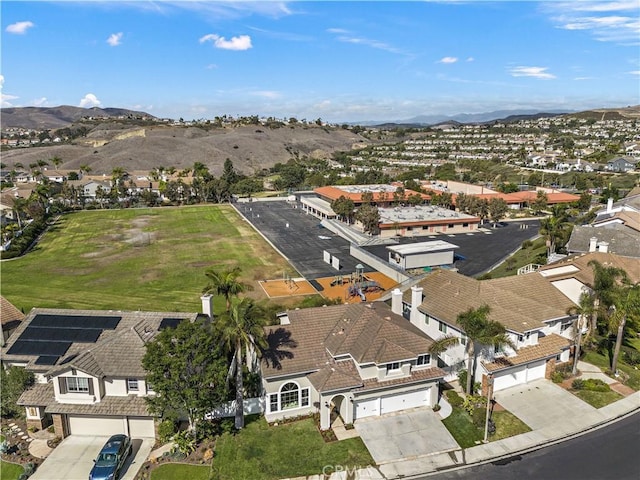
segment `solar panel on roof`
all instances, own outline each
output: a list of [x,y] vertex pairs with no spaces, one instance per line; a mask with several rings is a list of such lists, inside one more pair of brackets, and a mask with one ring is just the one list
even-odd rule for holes
[[46,355],[42,355],[38,357],[34,363],[37,365],[55,365],[55,364],[60,357],[58,356]]
[[37,314],[29,325],[40,327],[84,328],[99,329],[115,329],[122,317],[114,316],[71,315]]
[[161,330],[168,328],[175,328],[185,319],[179,318],[163,318],[158,329]]
[[65,354],[72,342],[66,341],[44,341],[22,340],[20,337],[7,352],[7,354],[24,355],[44,355],[61,356]]
[[23,332],[18,339],[22,340],[45,341],[64,341],[88,343],[95,343],[103,331],[99,329],[79,329],[36,327],[30,325]]

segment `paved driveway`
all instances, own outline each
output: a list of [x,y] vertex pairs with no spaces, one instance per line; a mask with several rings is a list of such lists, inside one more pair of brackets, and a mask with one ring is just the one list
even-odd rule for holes
[[570,423],[575,420],[579,426],[580,417],[593,414],[598,411],[593,407],[559,386],[546,379],[539,379],[524,385],[520,385],[496,392],[494,396],[497,402],[527,424],[531,429],[535,430]]
[[[90,471],[93,466],[93,461],[110,436],[81,436],[71,435],[62,441],[50,454],[30,478],[32,480],[87,480]],[[154,439],[133,439],[133,453],[126,462],[121,479],[126,480],[133,480],[138,470],[147,458],[154,443]]]
[[355,421],[354,426],[377,464],[382,464],[403,459],[410,459],[439,452],[456,450],[460,448],[440,419],[439,415],[428,408],[420,408],[400,413],[396,413],[375,417],[369,417]]

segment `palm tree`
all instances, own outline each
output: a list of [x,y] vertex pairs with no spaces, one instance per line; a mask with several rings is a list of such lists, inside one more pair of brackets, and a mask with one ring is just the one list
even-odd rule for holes
[[609,318],[609,328],[610,332],[616,331],[616,341],[614,349],[611,370],[615,374],[617,370],[618,359],[623,339],[625,326],[628,318],[632,316],[636,317],[640,317],[640,284],[636,285],[626,285],[617,288],[614,297],[614,301]]
[[262,348],[266,348],[265,332],[263,328],[266,323],[264,312],[249,298],[235,298],[231,299],[229,310],[218,319],[216,327],[220,333],[221,339],[227,349],[233,356],[229,370],[228,379],[235,375],[235,391],[236,401],[235,424],[236,429],[242,429],[244,425],[244,410],[243,405],[244,397],[243,374],[243,351],[246,351],[246,364],[250,371],[254,369],[256,357]]
[[570,315],[577,315],[575,342],[576,345],[572,370],[572,375],[576,376],[582,341],[582,332],[585,322],[588,322],[587,318],[592,318],[595,312],[593,295],[587,292],[583,292],[580,297],[578,305],[570,307],[566,312]]
[[[457,322],[462,328],[467,340],[465,351],[467,358],[467,378],[466,393],[470,396],[473,392],[473,378],[475,370],[477,366],[477,357],[479,353],[478,345],[491,345],[495,348],[509,346],[515,350],[516,346],[507,335],[505,327],[501,323],[487,318],[491,308],[485,304],[475,309],[471,308],[457,316]],[[438,340],[431,347],[430,352],[434,354],[440,353],[450,347],[459,343],[460,341],[459,337],[448,336]]]
[[236,266],[231,268],[221,269],[211,268],[205,271],[205,276],[209,279],[209,283],[203,290],[204,294],[216,293],[224,296],[226,303],[226,311],[228,312],[231,307],[231,297],[253,289],[251,285],[244,283],[238,280],[241,272],[240,268]]

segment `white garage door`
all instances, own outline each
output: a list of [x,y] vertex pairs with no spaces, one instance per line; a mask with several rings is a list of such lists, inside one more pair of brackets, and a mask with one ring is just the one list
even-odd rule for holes
[[540,363],[534,364],[529,365],[527,372],[527,382],[537,379],[544,378],[546,370],[546,361],[541,361]]
[[420,390],[382,397],[381,406],[381,413],[383,414],[418,407],[429,405],[429,393],[430,389],[420,389]]
[[130,437],[135,438],[155,438],[154,420],[152,419],[142,417],[128,417],[129,429],[129,433]]
[[379,402],[379,398],[374,398],[372,399],[358,400],[355,402],[356,410],[355,415],[355,419],[364,418],[370,416],[379,415],[379,408],[378,410]]
[[494,379],[494,391],[502,390],[519,384],[526,383],[526,366],[512,369],[508,371],[495,376]]
[[69,423],[70,434],[77,435],[111,435],[121,433],[126,433],[124,418],[102,417],[70,416],[68,417]]

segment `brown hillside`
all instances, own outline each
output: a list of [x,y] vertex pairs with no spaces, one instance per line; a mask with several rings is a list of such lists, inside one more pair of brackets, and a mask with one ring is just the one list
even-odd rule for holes
[[283,163],[298,156],[329,158],[333,152],[350,150],[355,143],[370,143],[367,139],[346,129],[304,125],[288,126],[272,129],[258,125],[221,128],[206,130],[194,127],[168,126],[156,126],[146,127],[103,124],[97,126],[85,137],[77,139],[73,145],[65,145],[19,149],[3,152],[3,162],[11,168],[17,161],[26,166],[39,160],[47,160],[56,156],[64,161],[59,168],[63,170],[77,170],[83,164],[89,165],[94,173],[111,173],[114,167],[121,167],[126,170],[149,171],[159,166],[183,169],[192,167],[195,162],[200,162],[208,166],[213,175],[220,175],[225,158],[231,159],[236,169],[248,174],[270,167],[279,162]]

